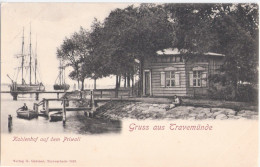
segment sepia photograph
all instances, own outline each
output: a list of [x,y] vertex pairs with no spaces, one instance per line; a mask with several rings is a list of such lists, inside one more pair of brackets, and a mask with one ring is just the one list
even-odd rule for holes
[[[1,148],[2,165],[10,166],[53,166],[57,165],[74,166],[158,166],[169,166],[173,165],[186,166],[195,165],[184,161],[185,152],[181,151],[182,159],[170,164],[173,149],[178,152],[180,148],[192,147],[188,157],[199,147],[194,145],[190,146],[188,140],[194,137],[194,143],[205,141],[210,149],[203,145],[201,153],[207,155],[216,150],[212,155],[222,155],[223,147],[215,148],[224,143],[234,149],[226,150],[225,155],[233,155],[229,160],[219,161],[214,165],[257,166],[258,135],[259,43],[259,5],[254,3],[61,3],[1,3]],[[54,141],[59,142],[56,154],[64,152],[62,143],[77,142],[77,146],[71,145],[74,156],[70,156],[67,148],[66,157],[76,157],[80,159],[48,159],[34,150],[30,150],[34,155],[35,159],[27,159],[18,148],[25,148],[30,142],[48,153],[46,145],[54,146]],[[75,148],[85,148],[87,140],[92,140],[87,144],[99,145],[100,154],[93,154],[95,160],[85,160]],[[141,156],[141,142],[144,138],[146,144],[151,144],[151,148],[144,148],[145,156]],[[198,161],[197,166],[213,166],[207,163],[216,162],[210,158],[203,162]],[[234,161],[243,152],[252,156]],[[151,152],[155,144],[156,150],[166,151],[164,157],[158,152]],[[115,148],[121,156],[113,154],[106,156]],[[17,157],[6,157],[12,152],[16,152]],[[103,162],[97,162],[98,156],[105,157]],[[135,143],[128,145],[129,139],[134,138]],[[114,147],[107,149],[110,139]],[[158,154],[160,161],[152,163]],[[157,143],[164,140],[168,140],[161,145]],[[217,141],[216,136],[224,139]],[[235,145],[231,144],[236,136]],[[245,136],[252,137],[244,141]],[[125,152],[119,149],[125,147]],[[180,142],[186,143],[182,147]],[[125,160],[126,164],[118,160]],[[214,140],[215,144],[209,142]]]

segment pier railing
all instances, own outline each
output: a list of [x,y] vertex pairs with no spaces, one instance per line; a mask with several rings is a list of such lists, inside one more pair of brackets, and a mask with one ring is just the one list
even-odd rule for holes
[[74,96],[78,94],[78,98],[82,98],[90,96],[92,90],[94,93],[94,98],[102,99],[103,98],[120,98],[133,97],[131,88],[121,88],[117,89],[96,89],[94,90],[90,89],[86,89],[83,91],[65,91],[67,92],[61,91],[1,91],[0,93],[9,93],[12,95],[13,99],[13,100],[17,100],[19,94],[35,94],[35,99],[38,100],[39,100],[40,93],[41,94],[57,94],[57,98],[60,98],[60,94],[61,96],[65,94],[70,95],[68,94],[73,94]]
[[[94,98],[99,98],[97,99],[104,98],[120,98],[131,97],[132,95],[132,93],[131,88],[119,88],[118,90],[114,89],[97,89],[93,90],[94,94]],[[90,90],[84,90],[87,91],[92,91]],[[117,91],[118,93],[118,94],[116,93]]]

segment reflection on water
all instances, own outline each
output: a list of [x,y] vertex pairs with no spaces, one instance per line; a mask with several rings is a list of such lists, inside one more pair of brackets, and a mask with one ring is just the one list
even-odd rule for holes
[[[116,133],[120,133],[121,129],[121,122],[119,121],[106,120],[94,118],[89,118],[84,116],[84,111],[77,111],[67,112],[66,115],[67,120],[65,125],[63,125],[62,121],[54,122],[50,122],[49,118],[38,116],[40,117],[30,120],[22,119],[17,117],[16,110],[24,104],[22,103],[26,103],[29,109],[33,109],[33,103],[37,103],[34,97],[30,98],[30,95],[25,95],[22,97],[18,97],[18,101],[13,101],[11,94],[1,94],[1,131],[4,133],[68,133],[89,134],[93,134]],[[44,95],[40,94],[40,99],[44,97],[45,98],[56,98],[56,94],[52,95],[48,94]],[[62,107],[60,102],[54,103],[49,106]],[[8,115],[12,115],[12,125],[8,119]]]

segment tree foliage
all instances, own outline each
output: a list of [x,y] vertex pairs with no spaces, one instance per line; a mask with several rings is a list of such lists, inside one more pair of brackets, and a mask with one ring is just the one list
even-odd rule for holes
[[93,68],[90,60],[91,60],[89,52],[90,41],[89,40],[89,32],[84,29],[81,27],[79,31],[80,32],[76,32],[69,38],[65,38],[65,39],[62,44],[57,50],[57,54],[58,58],[62,58],[66,63],[66,66],[70,66],[74,69],[73,70],[69,75],[70,78],[78,81],[78,86],[80,81],[82,84],[81,89],[84,89],[84,80],[92,76],[92,68]]
[[[74,33],[70,38],[65,38],[63,43],[57,51],[57,55],[67,61],[67,65],[72,66],[74,70],[70,77],[81,81],[88,77],[95,79],[113,75],[117,75],[117,88],[120,80],[121,76],[129,80],[135,73],[140,72],[140,80],[142,83],[142,74],[144,59],[149,59],[156,54],[156,51],[171,47],[181,50],[185,50],[189,53],[198,53],[213,52],[220,53],[225,55],[225,62],[223,66],[221,75],[215,76],[215,80],[231,87],[236,91],[238,82],[257,83],[258,69],[258,33],[259,29],[258,16],[258,4],[215,4],[210,3],[206,4],[165,4],[161,5],[149,4],[141,4],[138,6],[129,6],[123,9],[115,9],[108,15],[102,23],[95,19],[92,24],[91,30],[87,31],[81,28],[79,32]],[[139,69],[135,68],[138,64]]]
[[204,52],[213,52],[225,54],[225,60],[221,69],[222,73],[213,77],[215,82],[220,82],[233,90],[235,94],[235,98],[238,97],[237,92],[238,94],[239,83],[249,82],[249,83],[253,84],[257,83],[258,79],[258,25],[259,27],[258,18],[258,4],[168,4],[164,6],[170,14],[171,18],[177,23],[177,34],[176,32],[177,42],[172,46],[181,49],[185,49],[189,52],[203,53]]

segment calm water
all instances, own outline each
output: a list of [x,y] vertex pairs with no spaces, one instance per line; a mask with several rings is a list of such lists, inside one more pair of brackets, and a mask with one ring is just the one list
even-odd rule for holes
[[[95,134],[116,133],[120,133],[121,129],[121,121],[101,120],[103,119],[89,118],[85,117],[83,111],[78,111],[66,112],[67,120],[65,125],[63,125],[62,121],[55,122],[51,122],[47,118],[39,116],[40,117],[30,120],[22,119],[17,117],[16,110],[20,107],[25,103],[26,103],[29,109],[33,109],[33,103],[38,103],[38,101],[35,101],[35,95],[19,95],[17,101],[13,101],[11,94],[1,94],[1,131],[4,133],[59,133],[63,134],[63,133],[86,134]],[[40,94],[40,100],[43,98],[56,98],[57,94]],[[13,123],[12,128],[8,128],[8,115],[12,115],[13,118],[12,123]],[[61,107],[61,102],[50,102],[50,107]]]

